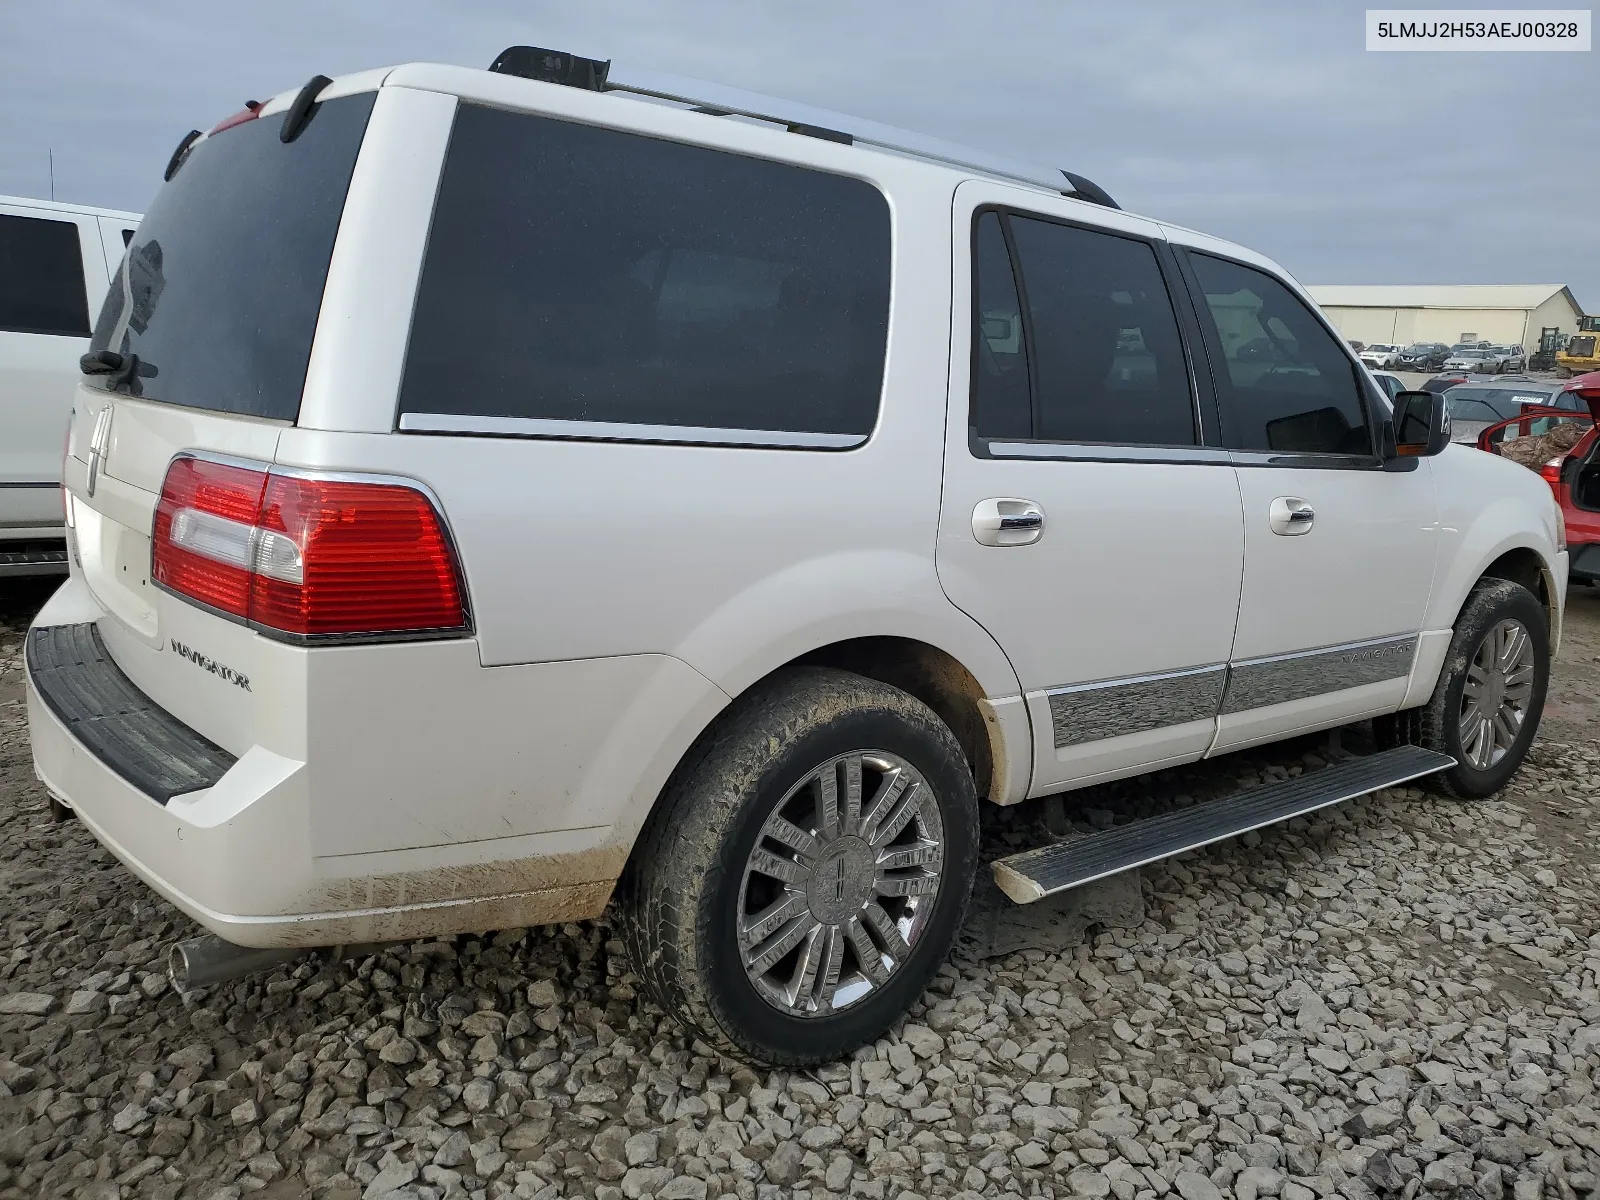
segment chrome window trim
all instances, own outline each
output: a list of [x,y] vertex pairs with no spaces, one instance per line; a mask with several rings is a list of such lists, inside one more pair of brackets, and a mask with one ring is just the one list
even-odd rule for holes
[[405,413],[399,417],[398,430],[410,433],[435,433],[544,439],[825,450],[847,450],[867,443],[871,434],[848,434],[640,424],[623,422],[594,422],[515,417],[420,413]]
[[975,439],[975,444],[984,446],[989,457],[995,458],[1179,465],[1231,465],[1230,452],[1218,448],[1187,446],[1135,446],[1100,444],[1008,441]]

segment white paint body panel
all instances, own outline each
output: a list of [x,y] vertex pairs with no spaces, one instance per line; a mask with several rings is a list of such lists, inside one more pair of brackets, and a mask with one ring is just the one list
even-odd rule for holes
[[[1160,673],[1226,662],[1233,637],[1243,557],[1242,519],[1234,473],[1229,466],[980,458],[969,449],[968,408],[972,289],[971,234],[974,212],[985,205],[1003,205],[1158,238],[1161,228],[1150,221],[1000,183],[971,180],[956,190],[952,223],[953,273],[944,487],[939,520],[939,580],[952,601],[993,633],[1016,668],[1035,728],[1032,795],[1130,766],[1185,755],[1200,756],[1211,743],[1212,720],[1056,749],[1046,690],[1073,684]],[[1021,546],[984,546],[973,537],[973,510],[983,499],[1012,496],[1036,502],[1045,514],[1038,541]]]
[[[19,332],[0,329],[0,550],[9,541],[63,537],[63,518],[59,488],[63,440],[78,374],[78,358],[88,349],[89,337]],[[139,218],[130,214],[51,202],[0,197],[0,215],[70,223],[77,229],[88,315],[91,327],[103,301],[110,275],[121,255],[120,233],[116,234],[116,255],[112,258],[110,244],[103,241],[103,231],[133,226]]]
[[[1063,685],[1222,663],[1242,648],[1324,645],[1397,620],[1430,633],[1403,694],[1343,698],[1379,709],[1425,700],[1454,611],[1485,564],[1518,545],[1541,553],[1557,595],[1566,575],[1543,482],[1508,463],[1454,449],[1413,477],[1437,488],[1436,573],[1406,556],[1416,514],[1391,481],[1354,473],[1329,492],[1327,554],[1361,556],[1376,529],[1377,559],[1345,574],[1256,551],[1263,570],[1297,577],[1252,579],[1249,502],[1233,467],[978,460],[966,448],[970,210],[983,198],[1160,236],[1154,222],[908,158],[622,98],[455,68],[414,65],[338,79],[324,96],[381,88],[340,222],[298,422],[291,425],[163,406],[79,386],[65,480],[77,517],[73,574],[35,624],[95,622],[111,658],[155,703],[238,758],[216,786],[157,806],[103,766],[28,691],[36,765],[48,788],[152,886],[211,930],[244,945],[296,945],[413,937],[589,916],[600,911],[665,780],[716,715],[761,677],[816,649],[867,636],[915,639],[948,653],[974,677],[995,764],[990,798],[1001,802],[1198,758],[1214,743],[1214,720],[1054,750],[1047,692]],[[889,348],[878,425],[864,446],[844,452],[396,433],[396,402],[417,282],[452,113],[463,100],[534,112],[849,174],[876,185],[888,199],[893,245]],[[433,492],[460,551],[475,624],[470,637],[434,642],[308,648],[277,641],[155,589],[148,578],[152,512],[171,457],[190,449],[314,470],[368,472],[413,479]],[[1047,513],[1042,541],[1015,550],[980,547],[971,534],[972,505],[992,495],[1033,498]],[[114,405],[107,456],[93,498],[86,493],[89,431],[107,403]],[[1269,739],[1298,722],[1337,724],[1338,714],[1309,708],[1238,736]],[[248,690],[185,660],[177,642],[249,678]],[[1176,229],[1166,234],[1277,269],[1258,256]],[[1275,606],[1310,601],[1320,616],[1285,624]],[[292,90],[265,105],[266,120],[288,108]],[[1306,599],[1312,577],[1332,590]]]

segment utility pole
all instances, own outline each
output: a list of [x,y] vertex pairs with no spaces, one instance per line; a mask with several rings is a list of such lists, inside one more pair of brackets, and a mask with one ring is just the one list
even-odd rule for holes
[[47,148],[47,152],[49,156],[49,180],[50,198],[53,203],[55,199],[53,164],[53,148]]

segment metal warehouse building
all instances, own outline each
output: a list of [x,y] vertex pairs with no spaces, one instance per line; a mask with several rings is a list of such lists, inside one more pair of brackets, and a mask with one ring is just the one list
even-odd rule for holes
[[1563,336],[1575,333],[1582,310],[1568,287],[1556,284],[1518,285],[1435,285],[1413,286],[1319,285],[1307,289],[1346,339],[1368,343],[1409,344],[1415,342],[1457,343],[1482,340],[1505,345],[1520,344],[1530,353],[1538,349],[1542,329],[1559,328]]

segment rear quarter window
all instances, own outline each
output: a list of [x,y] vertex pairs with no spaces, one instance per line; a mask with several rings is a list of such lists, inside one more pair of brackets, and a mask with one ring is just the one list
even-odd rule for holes
[[466,104],[458,111],[440,188],[415,310],[401,394],[402,428],[474,428],[460,418],[512,418],[541,423],[501,432],[715,438],[714,430],[796,435],[779,443],[845,447],[864,441],[876,422],[884,368],[890,285],[890,223],[887,201],[875,187],[859,179],[665,140]]

